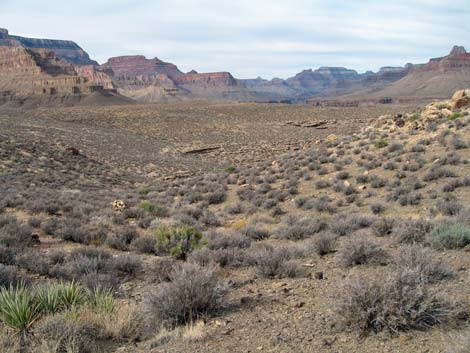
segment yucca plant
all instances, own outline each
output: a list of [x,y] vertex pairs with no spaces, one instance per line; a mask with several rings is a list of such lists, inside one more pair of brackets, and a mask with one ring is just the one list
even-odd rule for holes
[[41,313],[41,308],[35,298],[34,292],[29,289],[22,283],[18,284],[18,285],[0,289],[0,319],[5,325],[20,333],[27,333],[33,324],[39,317]]
[[106,313],[110,314],[114,312],[115,306],[115,302],[113,293],[111,289],[98,286],[88,292],[87,300],[92,307],[96,310]]
[[42,312],[53,314],[56,313],[62,309],[60,286],[56,284],[50,284],[46,285],[43,285],[36,287],[35,294],[37,303],[38,303]]
[[83,304],[86,298],[85,294],[86,294],[84,289],[76,280],[71,282],[62,282],[56,285],[58,293],[59,301],[61,309],[70,309]]

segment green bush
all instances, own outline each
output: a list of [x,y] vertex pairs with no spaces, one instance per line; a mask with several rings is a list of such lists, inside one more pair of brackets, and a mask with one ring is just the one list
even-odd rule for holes
[[16,286],[11,286],[8,288],[2,288],[0,291],[0,320],[7,326],[18,332],[24,333],[28,331],[33,324],[39,317],[41,313],[41,309],[40,305],[36,300],[34,293],[27,288],[24,284],[19,284]]
[[457,222],[450,223],[445,223],[437,227],[430,233],[429,238],[430,243],[435,246],[441,248],[451,249],[462,248],[470,244],[470,226],[463,223]]
[[144,201],[139,204],[139,209],[152,215],[158,217],[167,217],[168,215],[168,209],[162,206],[158,205],[152,203],[147,201]]
[[193,251],[202,247],[204,243],[202,240],[202,233],[195,228],[194,227],[185,225],[186,226],[177,227],[161,226],[155,230],[157,254],[168,254],[178,259],[186,260],[187,256]]
[[462,115],[462,114],[457,112],[455,113],[454,113],[451,115],[450,115],[449,119],[451,120],[455,120],[463,116]]
[[236,171],[236,167],[234,166],[228,166],[225,170],[226,172],[231,173],[235,172]]
[[381,138],[376,140],[375,140],[374,144],[376,148],[383,148],[387,146],[388,146],[388,142],[385,139]]

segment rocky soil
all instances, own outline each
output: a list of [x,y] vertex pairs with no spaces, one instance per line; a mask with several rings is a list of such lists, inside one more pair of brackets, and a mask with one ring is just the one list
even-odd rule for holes
[[[72,279],[92,289],[96,284],[111,286],[116,302],[115,312],[99,314],[86,307],[55,314],[43,314],[28,330],[28,350],[41,353],[37,346],[62,342],[51,334],[51,328],[82,343],[100,352],[466,352],[468,341],[470,267],[467,252],[470,241],[470,91],[458,91],[452,99],[413,110],[400,106],[357,108],[319,108],[304,106],[241,104],[192,104],[90,109],[67,108],[30,112],[20,115],[3,115],[0,121],[0,239],[2,243],[0,274],[3,283],[13,283],[22,277],[34,283]],[[192,245],[165,249],[162,233],[184,230]],[[0,339],[6,351],[18,336],[2,325]],[[201,292],[212,296],[202,308],[190,305]],[[182,305],[171,306],[172,301],[189,306],[190,320],[176,316]],[[183,271],[198,270],[186,278]],[[172,288],[178,284],[190,292]]]

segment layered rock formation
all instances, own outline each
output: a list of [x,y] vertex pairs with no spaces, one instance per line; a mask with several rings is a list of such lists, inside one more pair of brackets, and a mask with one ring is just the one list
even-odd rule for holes
[[97,65],[97,62],[90,59],[89,55],[80,47],[75,42],[71,41],[44,39],[29,38],[18,36],[10,35],[7,29],[0,29],[0,45],[7,46],[21,46],[33,50],[44,50],[53,51],[57,57],[76,65]]
[[258,78],[254,80],[242,80],[245,85],[255,93],[270,99],[281,98],[285,98],[303,102],[307,99],[314,97],[335,97],[366,89],[380,89],[388,84],[399,80],[408,74],[413,65],[408,64],[404,67],[386,67],[382,68],[376,73],[369,71],[361,75],[354,70],[341,67],[322,67],[316,70],[309,69],[305,70],[286,80],[276,79],[269,81]]
[[377,97],[381,96],[398,97],[415,97],[432,99],[449,97],[457,90],[463,89],[470,86],[470,53],[467,53],[464,47],[458,46],[454,46],[448,56],[432,59],[426,64],[412,66],[404,77],[382,88],[373,92],[359,92],[359,94]]
[[184,100],[192,98],[203,99],[216,99],[243,100],[249,96],[249,91],[228,72],[198,73],[194,70],[186,74],[180,71],[176,65],[162,61],[158,58],[148,59],[141,55],[110,58],[105,64],[100,66],[100,70],[104,71],[112,77],[114,83],[122,94],[142,102],[162,102]]
[[21,46],[0,46],[0,104],[9,103],[19,105],[34,106],[51,103],[57,104],[78,103],[89,96],[113,98],[113,102],[120,101],[114,91],[112,81],[103,73],[97,72],[94,66],[74,66],[70,63],[57,57],[54,52],[43,49],[32,50]]
[[194,70],[184,73],[175,65],[156,58],[148,59],[143,55],[125,56],[110,58],[104,65],[99,65],[73,41],[26,38],[9,34],[8,30],[0,28],[0,93],[2,97],[18,95],[80,95],[107,90],[116,90],[126,96],[145,103],[175,101],[193,99],[276,102],[306,102],[317,105],[348,106],[406,101],[414,97],[423,98],[438,98],[450,96],[455,90],[470,86],[470,54],[462,46],[455,46],[447,56],[432,59],[426,64],[417,65],[407,64],[403,67],[383,67],[376,73],[368,71],[362,74],[343,67],[323,67],[305,70],[288,79],[237,79],[228,72],[199,73]]
[[[144,84],[154,81],[156,75],[165,75],[173,79],[174,79],[184,74],[173,64],[164,62],[157,58],[149,59],[142,55],[137,55],[135,56],[124,56],[111,58],[104,64],[99,67],[105,71],[108,70],[112,70],[114,80],[121,81],[140,81]],[[127,84],[132,82],[122,82]]]

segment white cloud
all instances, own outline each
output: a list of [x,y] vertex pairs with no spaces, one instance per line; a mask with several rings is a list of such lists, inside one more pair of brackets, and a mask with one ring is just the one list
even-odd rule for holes
[[236,1],[206,0],[83,0],[73,6],[58,0],[41,1],[27,0],[0,0],[0,27],[7,27],[14,34],[74,40],[101,63],[111,56],[130,54],[143,54],[175,63],[183,70],[195,69],[201,72],[221,70],[231,71],[236,77],[275,76],[288,77],[305,68],[329,65],[350,67],[359,71],[378,68],[385,65],[401,65],[407,62],[423,62],[429,58],[446,54],[453,44],[469,45],[468,35],[470,28],[470,3],[466,0],[454,0],[450,5],[438,0],[396,0],[392,2],[376,0],[289,0],[240,0]]

